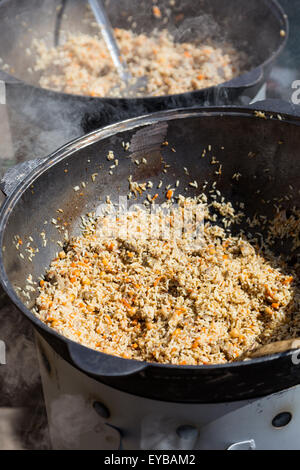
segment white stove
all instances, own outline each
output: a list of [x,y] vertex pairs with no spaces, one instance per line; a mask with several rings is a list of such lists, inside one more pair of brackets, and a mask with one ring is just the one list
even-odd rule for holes
[[185,404],[159,401],[143,398],[119,391],[98,382],[79,371],[65,361],[37,334],[38,353],[52,445],[54,449],[147,450],[225,450],[300,449],[299,429],[300,425],[300,386],[295,387],[266,397],[252,400],[214,404]]

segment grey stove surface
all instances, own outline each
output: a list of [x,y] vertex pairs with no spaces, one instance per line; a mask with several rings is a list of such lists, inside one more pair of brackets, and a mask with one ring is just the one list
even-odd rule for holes
[[[7,350],[7,364],[0,367],[0,449],[15,448],[44,449],[50,446],[47,428],[47,424],[36,354],[31,326],[22,317],[6,297],[2,293],[0,312],[1,321],[0,332],[0,339],[6,342]],[[298,33],[300,26],[300,0],[280,0],[290,19],[291,29],[289,41],[286,49],[277,62],[267,86],[267,98],[278,98],[290,101],[293,91],[291,85],[294,80],[300,79],[300,43]],[[8,111],[4,105],[0,103],[0,175],[4,173],[6,169],[22,161],[31,159],[32,155],[24,150],[21,156],[16,157],[14,153],[14,143],[9,132]],[[52,151],[58,146],[57,142],[54,138]],[[60,144],[64,143],[62,135]]]

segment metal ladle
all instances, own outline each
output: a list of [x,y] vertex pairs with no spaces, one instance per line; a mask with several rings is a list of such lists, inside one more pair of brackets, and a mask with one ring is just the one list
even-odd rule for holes
[[115,87],[112,89],[120,91],[121,97],[131,97],[144,92],[147,85],[147,77],[141,77],[137,79],[133,78],[123,57],[117,44],[112,26],[108,17],[104,6],[102,0],[89,0],[89,4],[101,30],[102,35],[109,51],[114,64],[116,67],[121,79],[125,83],[125,88]]

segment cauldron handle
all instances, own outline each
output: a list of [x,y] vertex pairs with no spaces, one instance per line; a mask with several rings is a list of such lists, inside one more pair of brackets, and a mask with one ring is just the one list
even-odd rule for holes
[[254,110],[260,111],[273,114],[278,118],[281,114],[288,114],[293,116],[300,117],[300,104],[294,104],[290,102],[277,99],[268,99],[256,102],[248,106],[249,107]]
[[68,348],[70,359],[74,366],[86,373],[98,377],[123,377],[142,372],[147,368],[148,364],[144,362],[128,359],[106,354],[93,350],[74,342],[69,342]]
[[253,87],[256,85],[260,85],[263,80],[264,75],[264,71],[262,67],[258,67],[242,75],[232,79],[229,81],[221,84],[220,87],[229,88],[240,88]]
[[0,189],[6,197],[10,196],[16,187],[38,166],[46,161],[48,157],[39,158],[26,161],[18,164],[8,169],[2,178],[0,182]]

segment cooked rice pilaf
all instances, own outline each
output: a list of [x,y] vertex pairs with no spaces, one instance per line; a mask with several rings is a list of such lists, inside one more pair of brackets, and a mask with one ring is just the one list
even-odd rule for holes
[[[176,42],[167,30],[155,31],[149,36],[122,29],[116,28],[115,33],[122,54],[125,59],[133,79],[146,76],[148,80],[147,89],[141,94],[156,96],[174,94],[186,92],[217,85],[239,75],[244,67],[245,61],[244,55],[238,52],[229,44],[217,44],[210,42],[200,45]],[[84,34],[68,35],[65,43],[55,48],[48,48],[43,40],[34,40],[33,44],[37,57],[34,70],[42,73],[39,83],[41,87],[78,95],[86,95],[94,97],[120,96],[122,87],[118,74],[103,39],[98,36],[92,36]]]
[[[116,228],[109,214],[93,219],[89,218],[82,235],[71,240],[65,250],[61,251],[51,265],[44,280],[40,284],[40,293],[36,303],[35,313],[41,320],[61,334],[86,346],[105,353],[144,361],[188,365],[226,363],[234,360],[251,348],[279,340],[297,337],[300,331],[300,297],[297,285],[297,274],[280,258],[272,254],[265,244],[262,248],[252,241],[247,240],[243,234],[235,235],[228,233],[228,227],[241,222],[244,214],[236,212],[230,203],[207,202],[206,195],[192,199],[179,198],[179,204],[172,208],[168,219],[161,210],[154,214],[140,210],[132,211],[119,216]],[[195,241],[189,231],[182,233],[180,223],[187,206],[201,215],[201,237]],[[167,221],[170,226],[170,232],[159,231],[158,236],[149,236],[143,227],[160,227]],[[103,235],[103,229],[119,228],[129,226],[129,234],[119,230],[111,237]],[[220,214],[224,225],[217,218],[215,211]],[[269,239],[271,245],[273,237],[270,231]]]

